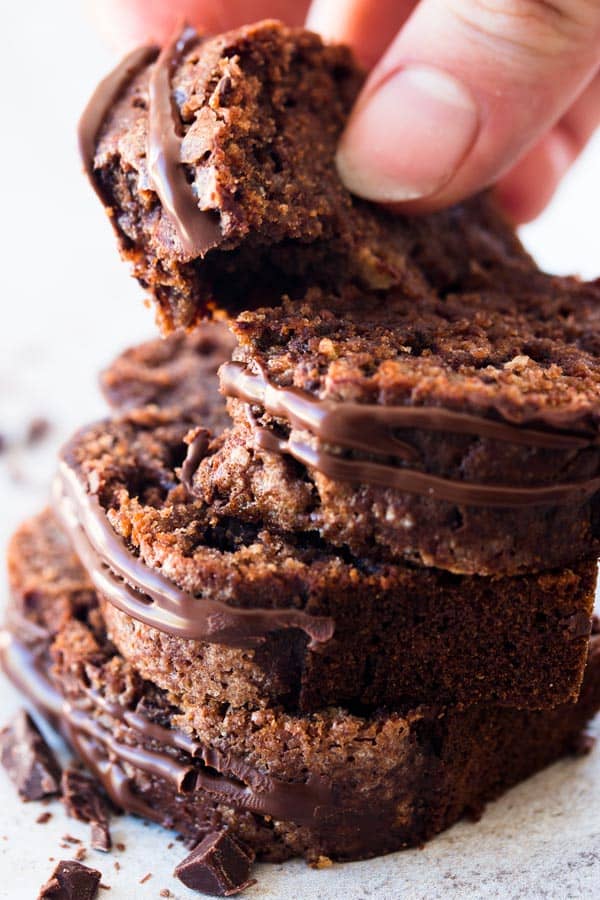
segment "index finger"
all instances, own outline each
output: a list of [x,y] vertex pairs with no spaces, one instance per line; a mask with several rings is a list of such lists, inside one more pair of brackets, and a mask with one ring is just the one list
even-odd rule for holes
[[278,18],[290,25],[302,25],[309,5],[308,0],[237,0],[173,0],[169,4],[162,0],[105,0],[102,4],[87,0],[89,13],[99,31],[111,45],[123,52],[140,44],[153,43],[163,44],[168,38],[182,19],[201,30],[210,33],[216,33],[266,18]]

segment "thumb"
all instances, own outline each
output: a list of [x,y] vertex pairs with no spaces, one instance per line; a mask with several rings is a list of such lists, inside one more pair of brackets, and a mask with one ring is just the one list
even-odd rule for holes
[[370,200],[401,205],[404,211],[424,211],[451,204],[497,180],[560,117],[593,76],[600,63],[600,3],[592,0],[437,0],[422,0],[369,78],[349,122],[338,151],[338,166],[342,179],[353,192]]

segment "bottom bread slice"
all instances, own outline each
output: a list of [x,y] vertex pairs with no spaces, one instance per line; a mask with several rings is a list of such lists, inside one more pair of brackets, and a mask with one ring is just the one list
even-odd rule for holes
[[144,680],[108,640],[96,597],[73,569],[69,591],[57,586],[54,571],[49,566],[37,590],[13,598],[2,640],[1,660],[6,673],[63,735],[97,777],[117,806],[174,829],[194,843],[213,829],[226,826],[265,860],[281,860],[294,855],[350,860],[421,844],[466,814],[478,814],[489,799],[563,755],[576,750],[582,730],[600,706],[600,634],[593,635],[582,689],[577,702],[545,711],[516,710],[481,704],[465,709],[428,706],[379,711],[366,717],[336,706],[306,715],[292,715],[276,707],[254,708],[213,701],[195,705]]

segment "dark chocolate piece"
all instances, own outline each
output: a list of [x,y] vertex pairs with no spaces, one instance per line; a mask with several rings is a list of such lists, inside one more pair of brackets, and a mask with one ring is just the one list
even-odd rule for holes
[[97,870],[84,866],[80,862],[72,860],[58,862],[48,882],[42,886],[38,895],[38,900],[93,900],[97,895],[101,877],[101,873]]
[[254,852],[233,835],[224,830],[206,836],[200,843],[183,861],[178,864],[174,872],[175,876],[190,889],[214,896],[234,896],[256,881],[248,878],[255,856]]
[[28,713],[22,709],[0,733],[0,757],[3,765],[22,798],[27,801],[40,799],[58,794],[61,774],[58,762],[39,730]]
[[62,799],[68,815],[80,821],[91,824],[91,846],[95,849],[107,853],[111,848],[112,844],[109,826],[109,817],[107,807],[95,781],[83,773],[73,769],[68,769],[63,772],[61,784],[62,792]]

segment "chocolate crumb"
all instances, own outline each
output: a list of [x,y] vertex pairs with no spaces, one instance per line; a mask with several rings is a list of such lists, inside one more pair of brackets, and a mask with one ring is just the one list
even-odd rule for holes
[[152,878],[152,873],[149,872],[144,876],[140,879],[139,883],[142,884],[146,883],[146,882]]
[[83,847],[79,847],[75,853],[75,859],[79,861],[83,861],[86,857],[87,856],[87,852],[85,848]]
[[114,862],[114,867],[116,871],[120,871],[121,867],[120,863],[116,860]]
[[48,420],[42,417],[36,417],[31,419],[26,432],[26,444],[30,446],[34,445],[42,441],[47,435],[50,430],[50,424]]
[[52,814],[49,810],[41,813],[36,819],[36,823],[41,824],[46,824],[52,818]]
[[10,778],[15,785],[19,794],[25,801],[38,800],[59,793],[61,769],[54,755],[33,720],[25,710],[21,710],[0,732],[0,759]]
[[101,883],[99,886],[100,889],[103,890],[107,891],[111,890],[111,886]]
[[171,891],[167,888],[165,888],[160,890],[159,896],[164,898],[168,898],[172,897]]
[[256,881],[248,878],[255,855],[253,851],[237,838],[225,830],[207,835],[188,856],[175,867],[174,875],[184,884],[191,889],[215,896],[232,896],[242,891]]
[[110,851],[112,845],[108,819],[108,810],[96,784],[92,779],[83,773],[69,768],[63,774],[61,786],[63,795],[62,799],[68,814],[78,820],[91,824],[91,848],[104,852]]
[[581,733],[574,739],[572,747],[572,754],[576,756],[587,756],[592,750],[596,743],[596,738],[592,735],[585,732]]
[[38,895],[38,900],[92,900],[96,897],[101,875],[99,871],[87,867],[76,861],[63,861],[58,862],[49,880],[42,887]]
[[82,842],[80,839],[69,834],[66,834],[62,836],[62,841],[63,841],[69,844],[81,844]]
[[126,846],[123,842],[120,842],[116,843],[115,847],[119,852],[123,852],[126,850]]

